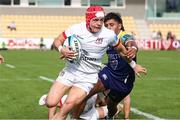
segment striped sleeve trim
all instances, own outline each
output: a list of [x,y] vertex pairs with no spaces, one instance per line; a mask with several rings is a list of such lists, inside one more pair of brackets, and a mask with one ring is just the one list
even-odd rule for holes
[[65,33],[65,32],[66,31],[62,32],[63,37],[66,39],[67,37]]
[[117,47],[120,43],[120,40],[118,40],[118,43],[114,46],[113,47],[113,48]]

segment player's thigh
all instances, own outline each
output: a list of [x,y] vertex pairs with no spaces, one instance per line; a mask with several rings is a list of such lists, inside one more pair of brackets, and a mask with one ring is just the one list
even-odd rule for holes
[[106,89],[101,81],[102,80],[98,80],[98,81],[91,90],[87,96],[86,99],[88,99],[92,96],[100,92],[104,92]]
[[66,102],[67,103],[71,103],[76,105],[80,103],[87,95],[86,91],[78,87],[74,86],[70,89]]
[[104,85],[101,80],[97,80],[99,81],[94,85],[94,89],[92,89],[92,92],[94,90],[94,94],[96,91],[96,93],[105,91],[106,89],[104,86]]
[[47,103],[49,106],[53,106],[57,105],[57,104],[68,89],[72,88],[71,87],[63,84],[61,82],[55,81],[51,87],[47,97]]

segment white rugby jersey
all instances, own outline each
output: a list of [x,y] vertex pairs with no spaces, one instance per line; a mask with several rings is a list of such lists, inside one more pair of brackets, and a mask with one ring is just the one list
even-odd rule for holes
[[[90,98],[88,99],[83,112],[81,113],[80,117],[81,119],[90,120],[96,120],[99,118],[96,118],[96,117],[98,117],[93,115],[95,114],[96,115],[96,110],[95,106],[97,97],[97,94],[94,95]],[[95,117],[95,118],[97,119],[92,119]]]
[[92,73],[96,73],[100,70],[101,66],[101,61],[103,57],[104,53],[105,54],[108,47],[109,46],[114,46],[118,44],[119,43],[116,35],[114,32],[108,29],[103,26],[100,32],[94,34],[88,31],[86,27],[86,23],[85,22],[81,22],[83,23],[73,25],[73,26],[64,31],[65,36],[68,37],[74,34],[78,37],[81,44],[81,51],[82,53],[80,61],[76,63],[67,62],[65,69],[69,69],[68,68],[78,71],[90,74]]
[[[94,95],[87,100],[84,110],[81,114],[80,117],[81,119],[90,120],[96,120],[97,118],[99,116],[96,116],[96,110],[95,106],[97,97],[97,94]],[[64,95],[61,100],[61,101],[63,105],[65,101],[66,100],[68,95]],[[95,117],[96,119],[94,119]],[[71,117],[71,114],[70,115]]]

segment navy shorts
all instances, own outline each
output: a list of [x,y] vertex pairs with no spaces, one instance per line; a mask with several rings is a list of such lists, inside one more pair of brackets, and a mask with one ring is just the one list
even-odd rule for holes
[[133,88],[133,86],[135,79],[135,75],[133,71],[132,73],[132,71],[125,75],[115,74],[114,75],[108,67],[104,67],[99,73],[99,75],[98,73],[99,78],[103,84],[106,89],[110,89],[110,91],[108,95],[110,98],[111,99],[116,102],[120,102],[122,100],[130,93]]

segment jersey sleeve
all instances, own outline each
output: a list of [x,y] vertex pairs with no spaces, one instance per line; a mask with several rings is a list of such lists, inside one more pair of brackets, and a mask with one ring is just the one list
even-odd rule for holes
[[114,47],[118,46],[120,42],[120,41],[115,33],[113,34],[112,35],[110,39],[111,41],[109,45],[109,46]]
[[72,35],[76,32],[76,25],[74,25],[70,27],[63,32],[63,36],[66,38]]
[[126,44],[128,40],[129,41],[134,40],[133,36],[129,34],[127,34],[127,33],[123,31],[124,32],[120,32],[119,36],[118,34],[118,40],[119,38],[122,44]]

